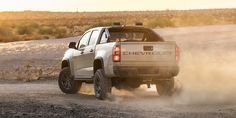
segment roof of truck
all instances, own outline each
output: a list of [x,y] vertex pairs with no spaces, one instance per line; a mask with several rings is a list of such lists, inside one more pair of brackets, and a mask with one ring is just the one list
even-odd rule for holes
[[117,29],[115,28],[119,29],[121,28],[124,29],[148,29],[150,28],[146,28],[142,26],[128,26],[123,25],[119,26],[109,26],[106,28],[112,28]]
[[164,41],[164,39],[154,31],[152,29],[143,27],[144,26],[129,26],[122,25],[118,26],[112,26],[98,27],[92,28],[85,32],[96,30],[100,30],[100,31],[104,29],[105,28],[106,28],[113,31],[119,31],[117,32],[122,31],[132,31],[137,32],[135,31],[140,32],[138,31],[144,32],[142,31],[148,32],[154,34],[158,37],[159,37],[160,40]]
[[96,29],[100,30],[104,28],[111,29],[131,29],[129,30],[133,29],[135,29],[139,30],[137,29],[144,30],[152,30],[150,28],[146,28],[142,26],[129,26],[122,25],[118,26],[111,26],[97,27],[89,29],[91,30],[95,30]]

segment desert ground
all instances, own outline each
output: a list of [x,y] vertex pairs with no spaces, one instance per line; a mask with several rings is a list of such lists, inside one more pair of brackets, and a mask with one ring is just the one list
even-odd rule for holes
[[113,93],[109,99],[104,101],[97,100],[94,96],[92,85],[83,84],[83,91],[74,95],[66,95],[61,92],[57,84],[57,75],[60,69],[60,60],[70,41],[77,41],[79,37],[51,40],[25,41],[6,43],[0,43],[0,117],[78,117],[126,117],[169,118],[224,118],[234,118],[236,115],[236,97],[235,93],[236,87],[236,77],[235,73],[236,61],[236,25],[216,25],[212,26],[185,27],[173,28],[167,28],[153,29],[168,41],[176,41],[181,50],[180,64],[180,72],[176,79],[177,86],[179,91],[173,96],[169,98],[163,97],[159,97],[154,85],[149,89],[144,85],[134,91],[118,90],[113,88]]

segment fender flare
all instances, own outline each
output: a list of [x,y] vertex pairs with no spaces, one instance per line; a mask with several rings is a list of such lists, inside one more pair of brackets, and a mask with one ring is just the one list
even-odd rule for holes
[[70,60],[63,60],[61,63],[61,69],[63,69],[65,67],[69,67],[71,72],[71,75],[74,76],[74,73],[72,64]]
[[61,69],[63,69],[65,67],[70,67],[70,63],[69,60],[62,60],[61,65]]

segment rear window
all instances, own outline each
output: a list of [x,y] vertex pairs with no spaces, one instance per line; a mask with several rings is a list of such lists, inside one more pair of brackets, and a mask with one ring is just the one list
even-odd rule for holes
[[109,41],[110,42],[152,42],[163,41],[163,39],[161,37],[151,30],[137,29],[129,29],[119,28],[121,29],[115,28],[117,29],[109,29],[110,36]]

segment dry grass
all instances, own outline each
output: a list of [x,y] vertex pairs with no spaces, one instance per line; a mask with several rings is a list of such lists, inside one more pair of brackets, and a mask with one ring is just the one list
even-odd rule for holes
[[146,11],[124,12],[81,12],[77,13],[69,12],[36,12],[32,11],[20,12],[0,12],[0,42],[8,42],[22,40],[32,40],[45,39],[60,38],[80,35],[89,28],[99,26],[107,26],[112,24],[112,22],[119,21],[124,24],[132,25],[136,22],[139,21],[143,22],[145,26],[152,28],[161,27],[168,27],[191,26],[205,25],[222,24],[236,24],[236,9],[216,9],[214,10],[200,10],[178,11]]

